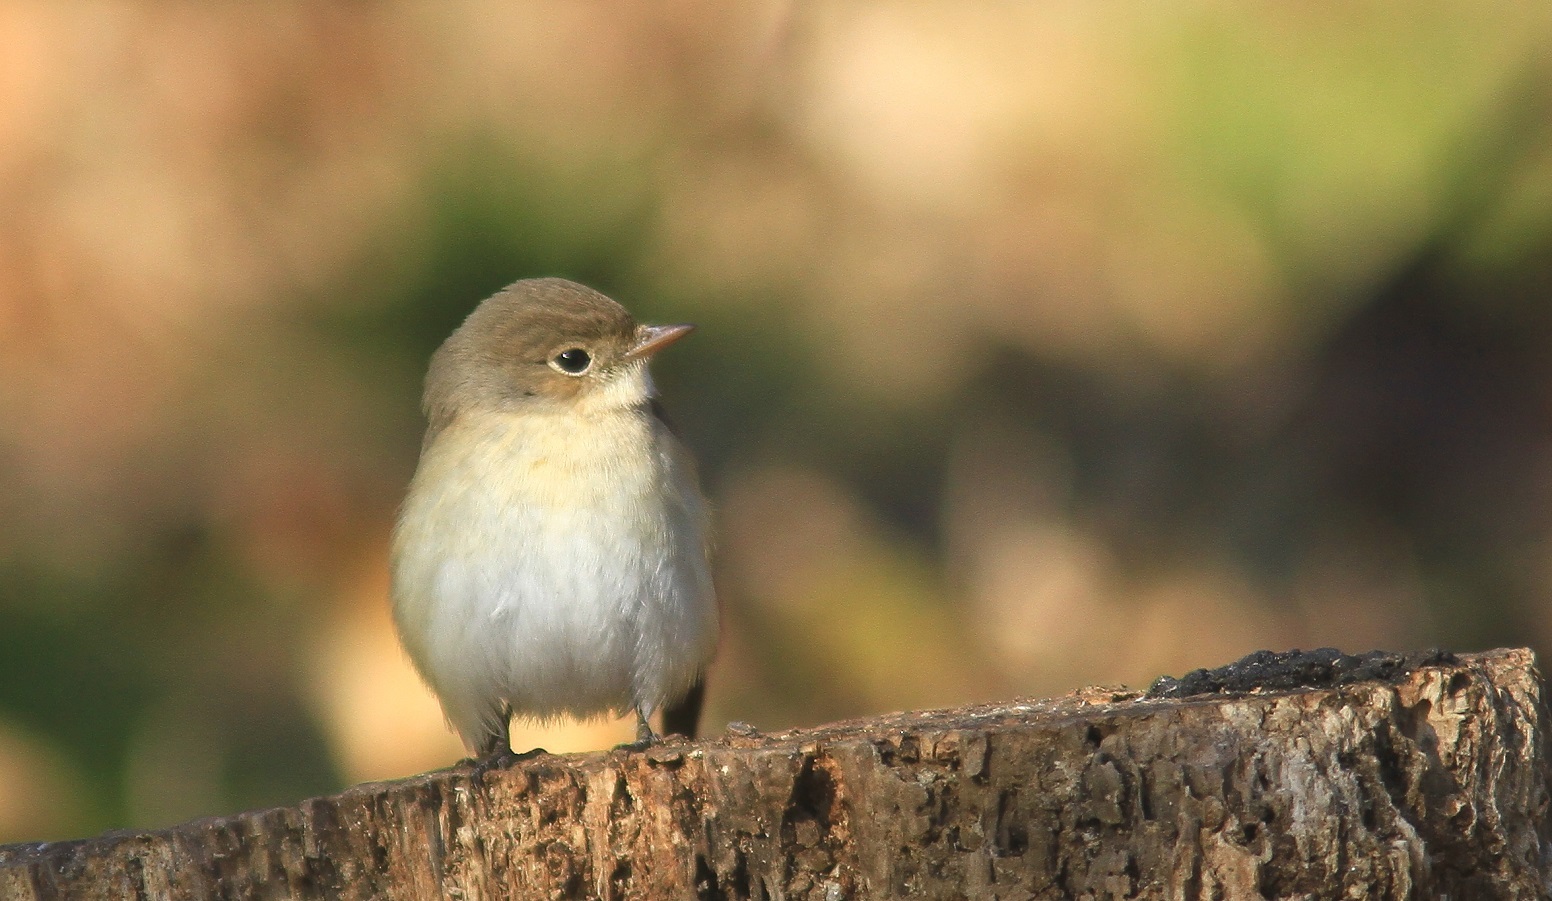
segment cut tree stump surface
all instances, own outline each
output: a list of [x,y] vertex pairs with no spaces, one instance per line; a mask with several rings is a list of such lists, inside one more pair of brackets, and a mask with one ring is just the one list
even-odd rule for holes
[[699,742],[669,741],[647,749],[537,757],[483,773],[465,765],[391,783],[368,784],[296,805],[70,842],[0,846],[0,899],[242,898],[465,899],[587,897],[924,898],[1548,898],[1546,705],[1531,651],[1509,650],[1410,661],[1382,680],[1149,699],[1138,692],[1092,689],[1055,699],[899,714],[767,735],[746,729]]

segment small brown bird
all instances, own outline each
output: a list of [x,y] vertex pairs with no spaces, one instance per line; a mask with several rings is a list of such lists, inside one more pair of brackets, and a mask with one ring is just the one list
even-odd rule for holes
[[647,717],[663,709],[665,730],[695,736],[706,670],[717,644],[718,613],[708,566],[708,516],[692,457],[664,422],[647,366],[651,356],[692,331],[691,325],[640,326],[622,306],[591,289],[558,278],[519,281],[481,303],[432,356],[423,407],[429,422],[418,465],[393,534],[391,603],[401,641],[468,749],[481,756],[510,754],[509,720],[514,715],[539,720],[636,712],[639,742],[654,738]]

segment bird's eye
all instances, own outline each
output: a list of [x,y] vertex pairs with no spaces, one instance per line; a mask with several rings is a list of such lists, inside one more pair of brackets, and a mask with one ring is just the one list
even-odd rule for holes
[[592,363],[592,359],[588,352],[580,348],[569,348],[558,353],[550,362],[552,366],[567,375],[581,375],[589,369]]

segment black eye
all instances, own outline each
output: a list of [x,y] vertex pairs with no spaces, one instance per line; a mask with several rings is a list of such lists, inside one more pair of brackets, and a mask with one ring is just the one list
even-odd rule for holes
[[593,361],[588,352],[580,348],[571,348],[558,353],[551,361],[551,365],[563,372],[570,375],[579,375],[587,371]]

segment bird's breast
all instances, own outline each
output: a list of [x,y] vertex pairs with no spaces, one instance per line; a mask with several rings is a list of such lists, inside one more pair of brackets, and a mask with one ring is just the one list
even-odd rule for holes
[[428,450],[411,491],[445,492],[451,499],[560,512],[582,508],[614,508],[650,493],[651,485],[663,476],[650,422],[642,416],[623,414],[588,418],[559,415],[489,416],[451,425]]
[[452,423],[425,449],[394,535],[394,609],[406,649],[435,688],[470,682],[470,695],[493,693],[528,711],[593,710],[645,702],[653,706],[687,687],[715,648],[716,613],[706,556],[706,515],[692,467],[660,422],[644,411],[608,417],[489,417],[480,421]]
[[628,594],[631,581],[651,577],[652,573],[705,568],[705,512],[692,467],[682,458],[665,428],[647,412],[624,411],[612,416],[582,417],[558,415],[489,416],[451,423],[424,452],[401,514],[395,537],[395,600],[398,607],[460,596],[482,608],[502,608],[531,597],[576,594],[569,586],[597,585],[600,594],[614,581]]

